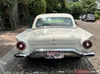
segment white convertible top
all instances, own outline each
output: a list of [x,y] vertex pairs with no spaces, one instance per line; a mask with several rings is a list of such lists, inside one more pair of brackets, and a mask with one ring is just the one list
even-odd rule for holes
[[34,21],[32,28],[36,28],[35,24],[36,24],[37,19],[41,18],[54,17],[64,17],[71,18],[73,23],[73,24],[72,28],[76,28],[77,27],[75,23],[74,19],[72,15],[67,13],[45,13],[47,14],[43,14],[37,15]]

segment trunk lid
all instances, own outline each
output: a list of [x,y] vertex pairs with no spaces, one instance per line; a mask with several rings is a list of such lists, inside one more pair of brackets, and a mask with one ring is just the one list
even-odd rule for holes
[[80,38],[79,38],[77,34],[76,35],[74,31],[77,29],[42,29],[40,30],[34,30],[34,31],[30,33],[30,35],[28,39],[28,42],[33,45],[35,44],[42,45],[50,45],[48,44],[53,45],[64,45],[66,44],[69,45],[67,44],[72,45],[79,43]]

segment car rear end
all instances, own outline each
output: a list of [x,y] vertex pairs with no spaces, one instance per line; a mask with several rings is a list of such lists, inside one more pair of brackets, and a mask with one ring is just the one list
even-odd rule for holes
[[[24,41],[18,41],[16,45],[17,49],[21,52],[15,55],[17,56],[15,57],[19,56],[26,57],[39,58],[54,59],[60,59],[66,57],[75,57],[90,56],[94,55],[94,53],[92,52],[90,52],[90,48],[92,47],[92,42],[89,38],[88,40],[86,39],[82,40],[79,34],[81,33],[79,29],[67,29],[65,28],[61,29],[57,29],[57,32],[55,29],[56,28],[52,29],[48,29],[47,31],[47,28],[45,33],[44,31],[46,30],[41,30],[43,29],[37,31],[36,29],[34,32],[36,31],[37,33],[32,34],[31,32],[32,35],[27,38],[25,39],[27,39],[27,43]],[[91,34],[87,33],[88,35],[92,36]],[[77,32],[78,34],[76,34]],[[29,49],[28,47],[29,45]]]
[[94,14],[87,14],[86,18],[86,22],[87,21],[95,22],[95,18]]
[[[92,48],[92,43],[90,39],[93,35],[90,33],[82,29],[77,27],[74,20],[72,16],[68,14],[64,15],[66,14],[47,14],[45,15],[39,15],[34,22],[33,27],[33,28],[26,31],[16,36],[17,41],[18,41],[16,45],[16,48],[20,51],[16,54],[14,55],[17,57],[29,57],[38,58],[43,57],[49,59],[59,59],[69,56],[74,56],[72,57],[79,56],[77,57],[85,56],[89,56],[94,55],[94,53],[90,51],[91,46]],[[41,25],[37,27],[36,25],[38,20],[40,21],[40,20],[43,21]],[[49,26],[43,25],[45,22],[50,24]],[[54,24],[54,23],[57,25],[56,27]],[[47,18],[44,18],[42,17],[46,17]],[[41,18],[42,18],[44,19],[42,20]],[[53,24],[50,23],[54,22],[53,23]],[[67,24],[64,23],[66,22]],[[49,20],[48,18],[49,16]],[[56,20],[55,18],[56,16]]]

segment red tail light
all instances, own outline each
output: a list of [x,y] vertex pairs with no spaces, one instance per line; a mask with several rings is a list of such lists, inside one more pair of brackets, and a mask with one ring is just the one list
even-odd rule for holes
[[26,44],[22,41],[19,41],[16,45],[16,47],[20,50],[24,50],[26,48]]
[[92,47],[92,42],[89,40],[87,40],[83,42],[83,47],[86,49],[88,49]]

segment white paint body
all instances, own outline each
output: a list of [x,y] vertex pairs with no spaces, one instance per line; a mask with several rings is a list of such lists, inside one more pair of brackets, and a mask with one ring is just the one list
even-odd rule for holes
[[[22,50],[22,51],[18,49],[20,54],[25,54],[27,56],[31,53],[35,51],[67,51],[65,52],[71,51],[76,53],[76,52],[80,54],[87,54],[91,52],[90,49],[86,50],[88,49],[84,49],[82,45],[83,41],[88,40],[90,40],[93,35],[94,34],[89,33],[88,31],[84,30],[81,28],[77,27],[73,18],[70,14],[53,13],[51,14],[42,14],[37,16],[34,21],[33,25],[31,29],[28,29],[16,36],[16,38],[18,41],[22,41],[25,42],[26,46],[25,50]],[[74,26],[68,27],[52,27],[48,28],[46,27],[42,28],[38,28],[36,27],[36,23],[39,18],[46,18],[49,17],[66,17],[71,18],[73,25]]]

